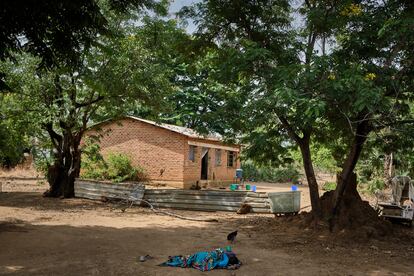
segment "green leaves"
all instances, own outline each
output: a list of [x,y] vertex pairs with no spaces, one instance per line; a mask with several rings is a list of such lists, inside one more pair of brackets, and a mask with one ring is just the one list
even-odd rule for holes
[[[139,110],[148,114],[155,114],[163,109],[166,96],[175,89],[171,82],[173,75],[172,66],[165,61],[170,62],[171,58],[168,46],[174,35],[182,34],[181,30],[176,29],[175,24],[147,18],[143,21],[148,25],[134,26],[128,24],[122,25],[123,20],[129,20],[123,15],[118,17],[112,13],[112,21],[108,26],[118,31],[116,37],[110,36],[97,37],[97,43],[86,48],[81,52],[82,66],[76,67],[62,65],[47,69],[39,69],[41,59],[24,53],[15,53],[12,60],[0,61],[0,70],[6,73],[5,80],[11,91],[4,91],[6,97],[10,98],[10,103],[1,110],[1,114],[12,119],[14,123],[23,122],[33,131],[27,134],[43,141],[47,140],[52,143],[47,146],[53,146],[58,154],[62,154],[63,148],[63,140],[73,142],[72,148],[76,148],[84,132],[91,121],[98,121],[135,112]],[[156,41],[152,41],[149,33],[159,36]],[[116,21],[123,27],[119,30]]]
[[30,149],[30,142],[29,135],[21,125],[15,123],[11,120],[6,120],[2,119],[0,122],[0,167],[13,167],[22,161],[24,157],[23,153]]
[[[285,149],[279,145],[293,145],[292,132],[299,138],[304,137],[305,133],[311,133],[313,141],[320,143],[330,149],[338,163],[343,162],[347,146],[352,139],[356,128],[361,122],[366,121],[375,128],[403,117],[412,117],[404,107],[413,90],[413,82],[405,78],[413,72],[407,59],[412,56],[412,39],[404,39],[403,35],[412,38],[412,11],[410,4],[391,0],[380,3],[371,1],[310,1],[299,8],[303,24],[293,24],[289,13],[292,9],[287,1],[273,1],[247,2],[233,1],[221,2],[206,0],[183,12],[196,19],[199,28],[197,34],[200,39],[214,42],[214,46],[209,48],[212,63],[204,63],[207,73],[200,79],[194,79],[193,86],[209,80],[207,85],[199,87],[196,93],[202,95],[208,91],[225,91],[224,102],[236,101],[239,108],[238,123],[227,124],[232,130],[233,135],[238,135],[247,146],[246,154],[259,160],[269,160],[279,162],[279,154],[285,154]],[[235,122],[233,112],[226,112],[223,118],[228,122]],[[218,109],[230,107],[224,103]],[[282,124],[281,118],[288,122]]]
[[89,179],[111,180],[115,182],[132,181],[141,181],[145,180],[145,175],[144,171],[141,167],[132,165],[130,159],[127,155],[120,153],[109,153],[106,158],[101,154],[99,145],[92,142],[88,141],[83,149],[84,155],[82,162],[82,166],[81,177]]

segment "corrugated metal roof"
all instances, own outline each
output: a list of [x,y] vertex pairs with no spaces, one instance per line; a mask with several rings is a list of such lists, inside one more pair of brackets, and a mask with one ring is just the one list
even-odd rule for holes
[[132,116],[124,116],[127,118],[147,123],[156,126],[187,136],[193,138],[203,139],[215,141],[221,141],[222,137],[219,135],[210,134],[206,135],[203,135],[192,129],[185,127],[168,124],[156,122]]

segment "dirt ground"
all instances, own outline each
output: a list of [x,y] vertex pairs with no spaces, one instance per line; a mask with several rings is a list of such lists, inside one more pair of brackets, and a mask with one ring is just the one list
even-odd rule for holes
[[[114,205],[105,203],[79,199],[58,199],[42,198],[41,193],[46,188],[46,184],[38,184],[33,180],[10,180],[0,179],[3,185],[3,191],[0,195],[0,274],[5,275],[404,275],[414,275],[414,233],[412,229],[394,226],[405,235],[379,240],[371,240],[364,242],[336,240],[323,231],[317,232],[290,226],[291,218],[275,218],[271,215],[239,215],[223,212],[213,212],[205,213],[185,211],[172,211],[178,214],[190,217],[203,218],[217,218],[218,222],[198,222],[183,220],[153,213],[147,208],[134,207],[123,212]],[[244,265],[238,270],[214,270],[210,272],[200,272],[193,269],[170,268],[156,266],[172,255],[189,254],[202,250],[209,250],[227,245],[226,234],[237,229],[239,234],[232,248]],[[289,189],[288,185],[264,184],[259,188],[265,190]],[[139,256],[150,254],[154,259],[138,263]]]

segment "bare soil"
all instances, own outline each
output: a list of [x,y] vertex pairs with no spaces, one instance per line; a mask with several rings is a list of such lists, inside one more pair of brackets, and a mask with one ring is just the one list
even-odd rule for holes
[[[191,217],[218,219],[217,223],[198,222],[183,220],[153,213],[148,208],[134,207],[122,212],[116,205],[80,199],[57,199],[45,198],[40,195],[47,186],[34,180],[0,180],[3,184],[3,191],[0,195],[0,275],[7,275],[405,275],[414,275],[414,233],[412,229],[395,225],[394,235],[375,239],[355,240],[331,234],[323,228],[319,229],[304,227],[297,217],[288,217],[276,218],[271,215],[241,215],[223,212],[208,212],[172,211],[178,214]],[[192,269],[162,267],[156,266],[167,259],[169,255],[189,254],[202,250],[208,250],[227,245],[226,235],[236,229],[240,230],[236,242],[231,246],[243,263],[242,267],[237,271],[217,270],[203,273]],[[154,259],[143,262],[138,261],[139,256],[150,254]],[[290,186],[272,184],[275,188],[285,189]]]

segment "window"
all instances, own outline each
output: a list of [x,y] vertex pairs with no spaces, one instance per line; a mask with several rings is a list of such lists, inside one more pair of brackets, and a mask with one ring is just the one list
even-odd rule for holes
[[235,162],[236,153],[233,151],[228,151],[227,158],[227,167],[233,167]]
[[221,151],[220,149],[216,149],[215,152],[215,164],[216,166],[220,166],[221,164]]
[[193,162],[195,161],[195,158],[196,146],[194,146],[190,145],[189,148],[189,154],[188,159]]

